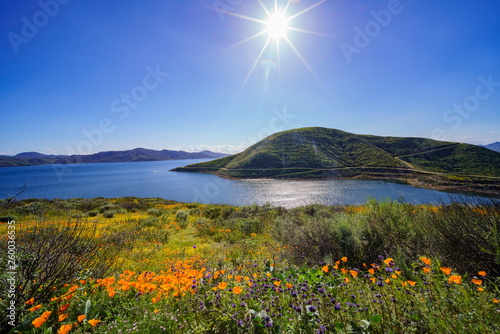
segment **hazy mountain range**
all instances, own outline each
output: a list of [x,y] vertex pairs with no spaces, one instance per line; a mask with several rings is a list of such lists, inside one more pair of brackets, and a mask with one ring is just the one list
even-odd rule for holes
[[159,151],[140,148],[123,151],[110,151],[87,155],[73,155],[69,156],[61,155],[47,155],[36,152],[26,152],[18,154],[14,156],[0,156],[0,167],[31,166],[35,165],[56,164],[91,163],[118,162],[153,161],[188,159],[219,158],[227,156],[227,154],[217,153],[209,151],[205,151],[193,153],[183,151],[163,150]]
[[496,143],[492,143],[487,145],[483,145],[483,147],[485,147],[489,149],[493,150],[497,152],[500,152],[500,142],[494,142]]

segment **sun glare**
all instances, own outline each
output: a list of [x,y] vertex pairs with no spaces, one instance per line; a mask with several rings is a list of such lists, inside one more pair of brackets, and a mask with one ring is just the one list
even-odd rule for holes
[[289,27],[288,24],[289,20],[287,16],[282,13],[277,13],[271,16],[270,16],[267,22],[266,27],[266,31],[269,35],[271,37],[277,39],[284,37]]

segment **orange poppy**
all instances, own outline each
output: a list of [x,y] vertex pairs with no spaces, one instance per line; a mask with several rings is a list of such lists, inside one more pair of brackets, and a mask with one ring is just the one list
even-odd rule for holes
[[71,304],[66,304],[62,305],[58,310],[58,313],[62,313],[68,309],[70,305]]
[[372,268],[368,270],[369,273],[373,275],[374,275],[374,271],[375,273],[374,268],[373,270]]
[[60,315],[58,319],[60,323],[61,322],[63,321],[68,317],[69,313],[64,314]]
[[239,286],[235,286],[237,287],[233,288],[233,293],[237,295],[241,293],[242,291],[242,290]]
[[441,267],[440,270],[447,275],[450,275],[451,273],[451,268],[443,267]]
[[328,269],[328,265],[326,265],[322,267],[323,272],[328,273],[329,267]]
[[26,305],[32,305],[34,302],[34,298],[32,298],[30,299],[24,303],[28,304]]
[[430,267],[424,267],[423,270],[425,273],[429,273],[431,271]]
[[159,312],[158,308],[157,310],[156,308],[154,311],[155,314],[158,314]]
[[409,285],[410,284],[412,287],[415,286],[416,282],[412,281],[407,281]]
[[41,326],[47,319],[43,317],[40,317],[36,318],[36,319],[32,321],[32,324],[37,328]]
[[60,334],[65,334],[69,332],[72,328],[73,326],[70,324],[65,324],[67,325],[62,325],[60,329],[59,329],[57,333]]
[[274,284],[274,285],[278,287],[280,286],[281,282],[282,281],[276,281],[272,283]]
[[476,284],[477,285],[481,285],[482,284],[482,280],[476,279],[472,279],[472,283]]
[[453,275],[449,277],[449,281],[447,281],[451,284],[452,283],[461,284],[461,276],[457,275]]
[[430,259],[426,257],[421,257],[423,258],[420,258],[425,264],[429,266],[431,265],[431,261]]
[[480,271],[477,273],[481,276],[485,277],[486,276],[486,272],[484,271]]
[[344,262],[347,262],[347,257],[343,257],[340,259]]
[[218,288],[223,290],[224,289],[227,287],[227,283],[223,282],[220,282],[218,286]]
[[92,319],[88,321],[94,328],[99,322],[101,322],[100,320]]
[[385,261],[384,259],[384,263],[388,266],[392,266],[394,264],[394,260],[391,258],[387,258]]
[[78,322],[82,322],[85,318],[87,316],[83,315],[81,315],[77,317],[78,321]]
[[292,288],[292,284],[290,283],[286,283],[287,288],[290,288],[288,289]]
[[347,278],[344,278],[344,282],[347,283],[349,283],[349,278],[345,277]]
[[350,272],[353,277],[357,277],[358,273],[357,271],[351,270],[350,271]]

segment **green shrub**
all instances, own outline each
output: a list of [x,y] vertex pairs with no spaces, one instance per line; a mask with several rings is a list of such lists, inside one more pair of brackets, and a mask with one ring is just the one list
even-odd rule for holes
[[185,210],[180,210],[176,212],[176,220],[178,223],[179,227],[183,229],[186,228],[189,222],[189,213]]
[[112,218],[116,215],[116,211],[112,210],[107,210],[102,213],[103,217],[108,218]]
[[4,216],[0,217],[0,222],[3,223],[8,223],[10,221],[16,221],[17,217],[12,215],[7,215],[9,216]]
[[152,208],[147,211],[147,212],[149,215],[159,217],[166,213],[165,210],[154,208]]
[[98,215],[98,211],[92,210],[93,211],[89,211],[87,214],[88,217],[94,217]]
[[116,205],[112,203],[108,202],[100,207],[99,210],[100,213],[103,213],[107,211],[115,211],[116,209]]

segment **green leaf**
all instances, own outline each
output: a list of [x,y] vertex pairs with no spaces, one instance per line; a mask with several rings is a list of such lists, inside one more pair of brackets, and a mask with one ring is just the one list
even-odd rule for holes
[[38,318],[39,317],[35,316],[31,318],[30,318],[12,329],[9,333],[16,333],[17,331],[22,332],[26,332],[31,331],[34,327],[32,323],[36,318]]
[[87,319],[89,316],[89,314],[91,310],[91,301],[92,300],[88,299],[85,305],[85,309],[84,314],[86,317]]
[[378,314],[377,315],[373,315],[370,317],[370,321],[373,323],[380,323],[382,320],[382,316]]

